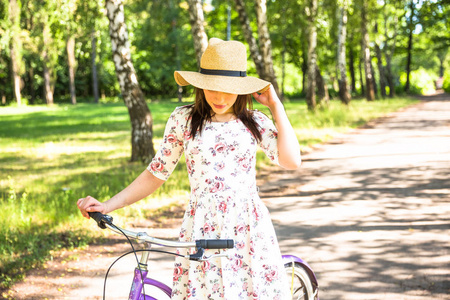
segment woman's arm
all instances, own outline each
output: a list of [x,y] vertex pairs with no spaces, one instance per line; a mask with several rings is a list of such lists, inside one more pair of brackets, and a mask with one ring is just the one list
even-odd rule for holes
[[279,165],[286,169],[295,170],[300,166],[301,162],[300,146],[293,128],[287,116],[283,106],[272,85],[267,91],[259,95],[256,93],[252,94],[258,102],[266,106],[270,109],[272,116],[278,131],[277,142],[277,147],[279,155],[278,159]]
[[130,185],[110,199],[102,203],[90,196],[77,200],[77,205],[83,216],[89,219],[88,212],[100,212],[106,214],[118,209],[132,204],[146,197],[151,194],[161,186],[165,181],[156,177],[147,170],[144,170]]

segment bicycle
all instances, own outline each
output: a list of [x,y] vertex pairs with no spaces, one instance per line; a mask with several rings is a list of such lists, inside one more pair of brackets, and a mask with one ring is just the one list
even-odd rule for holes
[[[226,253],[222,253],[205,256],[205,249],[232,249],[235,241],[228,239],[206,240],[206,239],[189,242],[180,242],[156,238],[150,236],[144,232],[135,232],[123,229],[114,224],[111,216],[95,212],[89,214],[91,218],[95,220],[101,229],[109,229],[116,233],[124,235],[130,243],[132,251],[125,253],[113,262],[109,268],[105,276],[103,295],[105,300],[106,282],[109,272],[114,264],[123,257],[134,252],[137,262],[128,300],[157,300],[157,299],[145,293],[145,286],[152,286],[158,289],[168,296],[167,300],[171,298],[171,288],[165,284],[149,277],[148,261],[150,252],[158,252],[166,254],[182,256],[187,259],[195,261],[206,261],[213,258],[220,257],[227,257]],[[316,276],[310,266],[304,260],[292,255],[283,255],[283,260],[290,286],[293,300],[319,300],[318,293],[318,284]],[[197,252],[186,256],[171,252],[159,250],[151,249],[151,245],[156,245],[174,248],[195,248]],[[145,244],[146,249],[139,250],[135,250],[130,239],[136,240],[139,243]],[[142,253],[140,259],[137,258],[137,251]]]

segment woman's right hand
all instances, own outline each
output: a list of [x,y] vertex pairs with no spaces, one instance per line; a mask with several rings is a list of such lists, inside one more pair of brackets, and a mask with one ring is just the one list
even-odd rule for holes
[[77,201],[77,205],[81,213],[85,218],[90,219],[88,212],[95,212],[106,213],[106,210],[105,205],[94,198],[90,196],[88,196],[84,198],[81,198]]

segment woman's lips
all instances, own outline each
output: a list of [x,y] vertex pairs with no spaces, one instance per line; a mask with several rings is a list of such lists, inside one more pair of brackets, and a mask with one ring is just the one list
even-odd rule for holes
[[226,105],[218,105],[214,104],[214,107],[218,109],[222,109],[226,107]]

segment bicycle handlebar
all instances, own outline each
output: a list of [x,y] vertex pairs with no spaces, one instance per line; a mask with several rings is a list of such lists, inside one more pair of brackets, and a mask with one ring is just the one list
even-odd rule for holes
[[232,249],[234,246],[234,240],[230,239],[203,239],[197,240],[193,242],[180,242],[161,239],[155,238],[150,236],[144,232],[135,232],[123,229],[112,223],[113,219],[111,216],[103,214],[99,212],[88,212],[89,216],[96,221],[99,227],[103,229],[107,228],[119,234],[123,234],[127,236],[140,242],[144,242],[158,245],[162,246],[178,248],[190,248],[215,249]]

